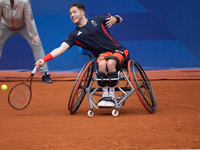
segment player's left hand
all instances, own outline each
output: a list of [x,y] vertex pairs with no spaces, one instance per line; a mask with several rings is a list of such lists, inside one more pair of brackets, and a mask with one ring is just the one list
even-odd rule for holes
[[31,38],[32,46],[34,42],[36,42],[40,44],[41,45],[42,44],[40,38],[37,36],[35,36],[32,40]]
[[115,24],[117,20],[115,17],[110,15],[110,13],[107,15],[110,17],[105,19],[109,21],[106,22],[106,24],[108,27],[109,28]]

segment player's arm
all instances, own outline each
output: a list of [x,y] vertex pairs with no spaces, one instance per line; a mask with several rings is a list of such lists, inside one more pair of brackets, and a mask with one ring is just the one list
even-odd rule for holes
[[65,42],[63,42],[60,47],[59,47],[55,49],[44,57],[39,60],[35,63],[35,67],[36,65],[38,70],[40,67],[41,67],[48,61],[59,56],[63,53],[68,49],[71,47]]
[[105,19],[109,21],[106,22],[106,24],[109,28],[113,25],[117,23],[121,23],[123,21],[122,17],[118,16],[120,15],[111,16],[110,13],[108,15],[109,17]]

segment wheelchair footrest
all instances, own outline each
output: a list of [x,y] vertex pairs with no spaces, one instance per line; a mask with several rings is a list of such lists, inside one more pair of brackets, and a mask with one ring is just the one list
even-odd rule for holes
[[[127,91],[129,91],[133,88],[129,87],[121,87],[122,90]],[[99,88],[95,91],[103,91],[102,88]],[[119,91],[121,90],[117,87],[116,86],[115,91]],[[94,91],[96,89],[94,88],[90,88],[90,91]]]
[[113,99],[110,97],[102,97],[99,101],[99,102],[103,100],[104,101],[111,101]]

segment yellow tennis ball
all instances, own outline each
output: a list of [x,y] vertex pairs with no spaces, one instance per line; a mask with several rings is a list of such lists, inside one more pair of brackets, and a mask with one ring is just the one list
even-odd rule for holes
[[7,85],[3,84],[1,87],[1,88],[3,91],[7,90]]

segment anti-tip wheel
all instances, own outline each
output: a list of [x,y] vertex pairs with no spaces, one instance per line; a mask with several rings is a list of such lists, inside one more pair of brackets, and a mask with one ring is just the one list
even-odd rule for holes
[[112,112],[113,117],[114,116],[118,116],[119,112],[118,110],[114,109]]
[[87,114],[88,114],[89,117],[93,117],[94,113],[92,110],[89,110]]

